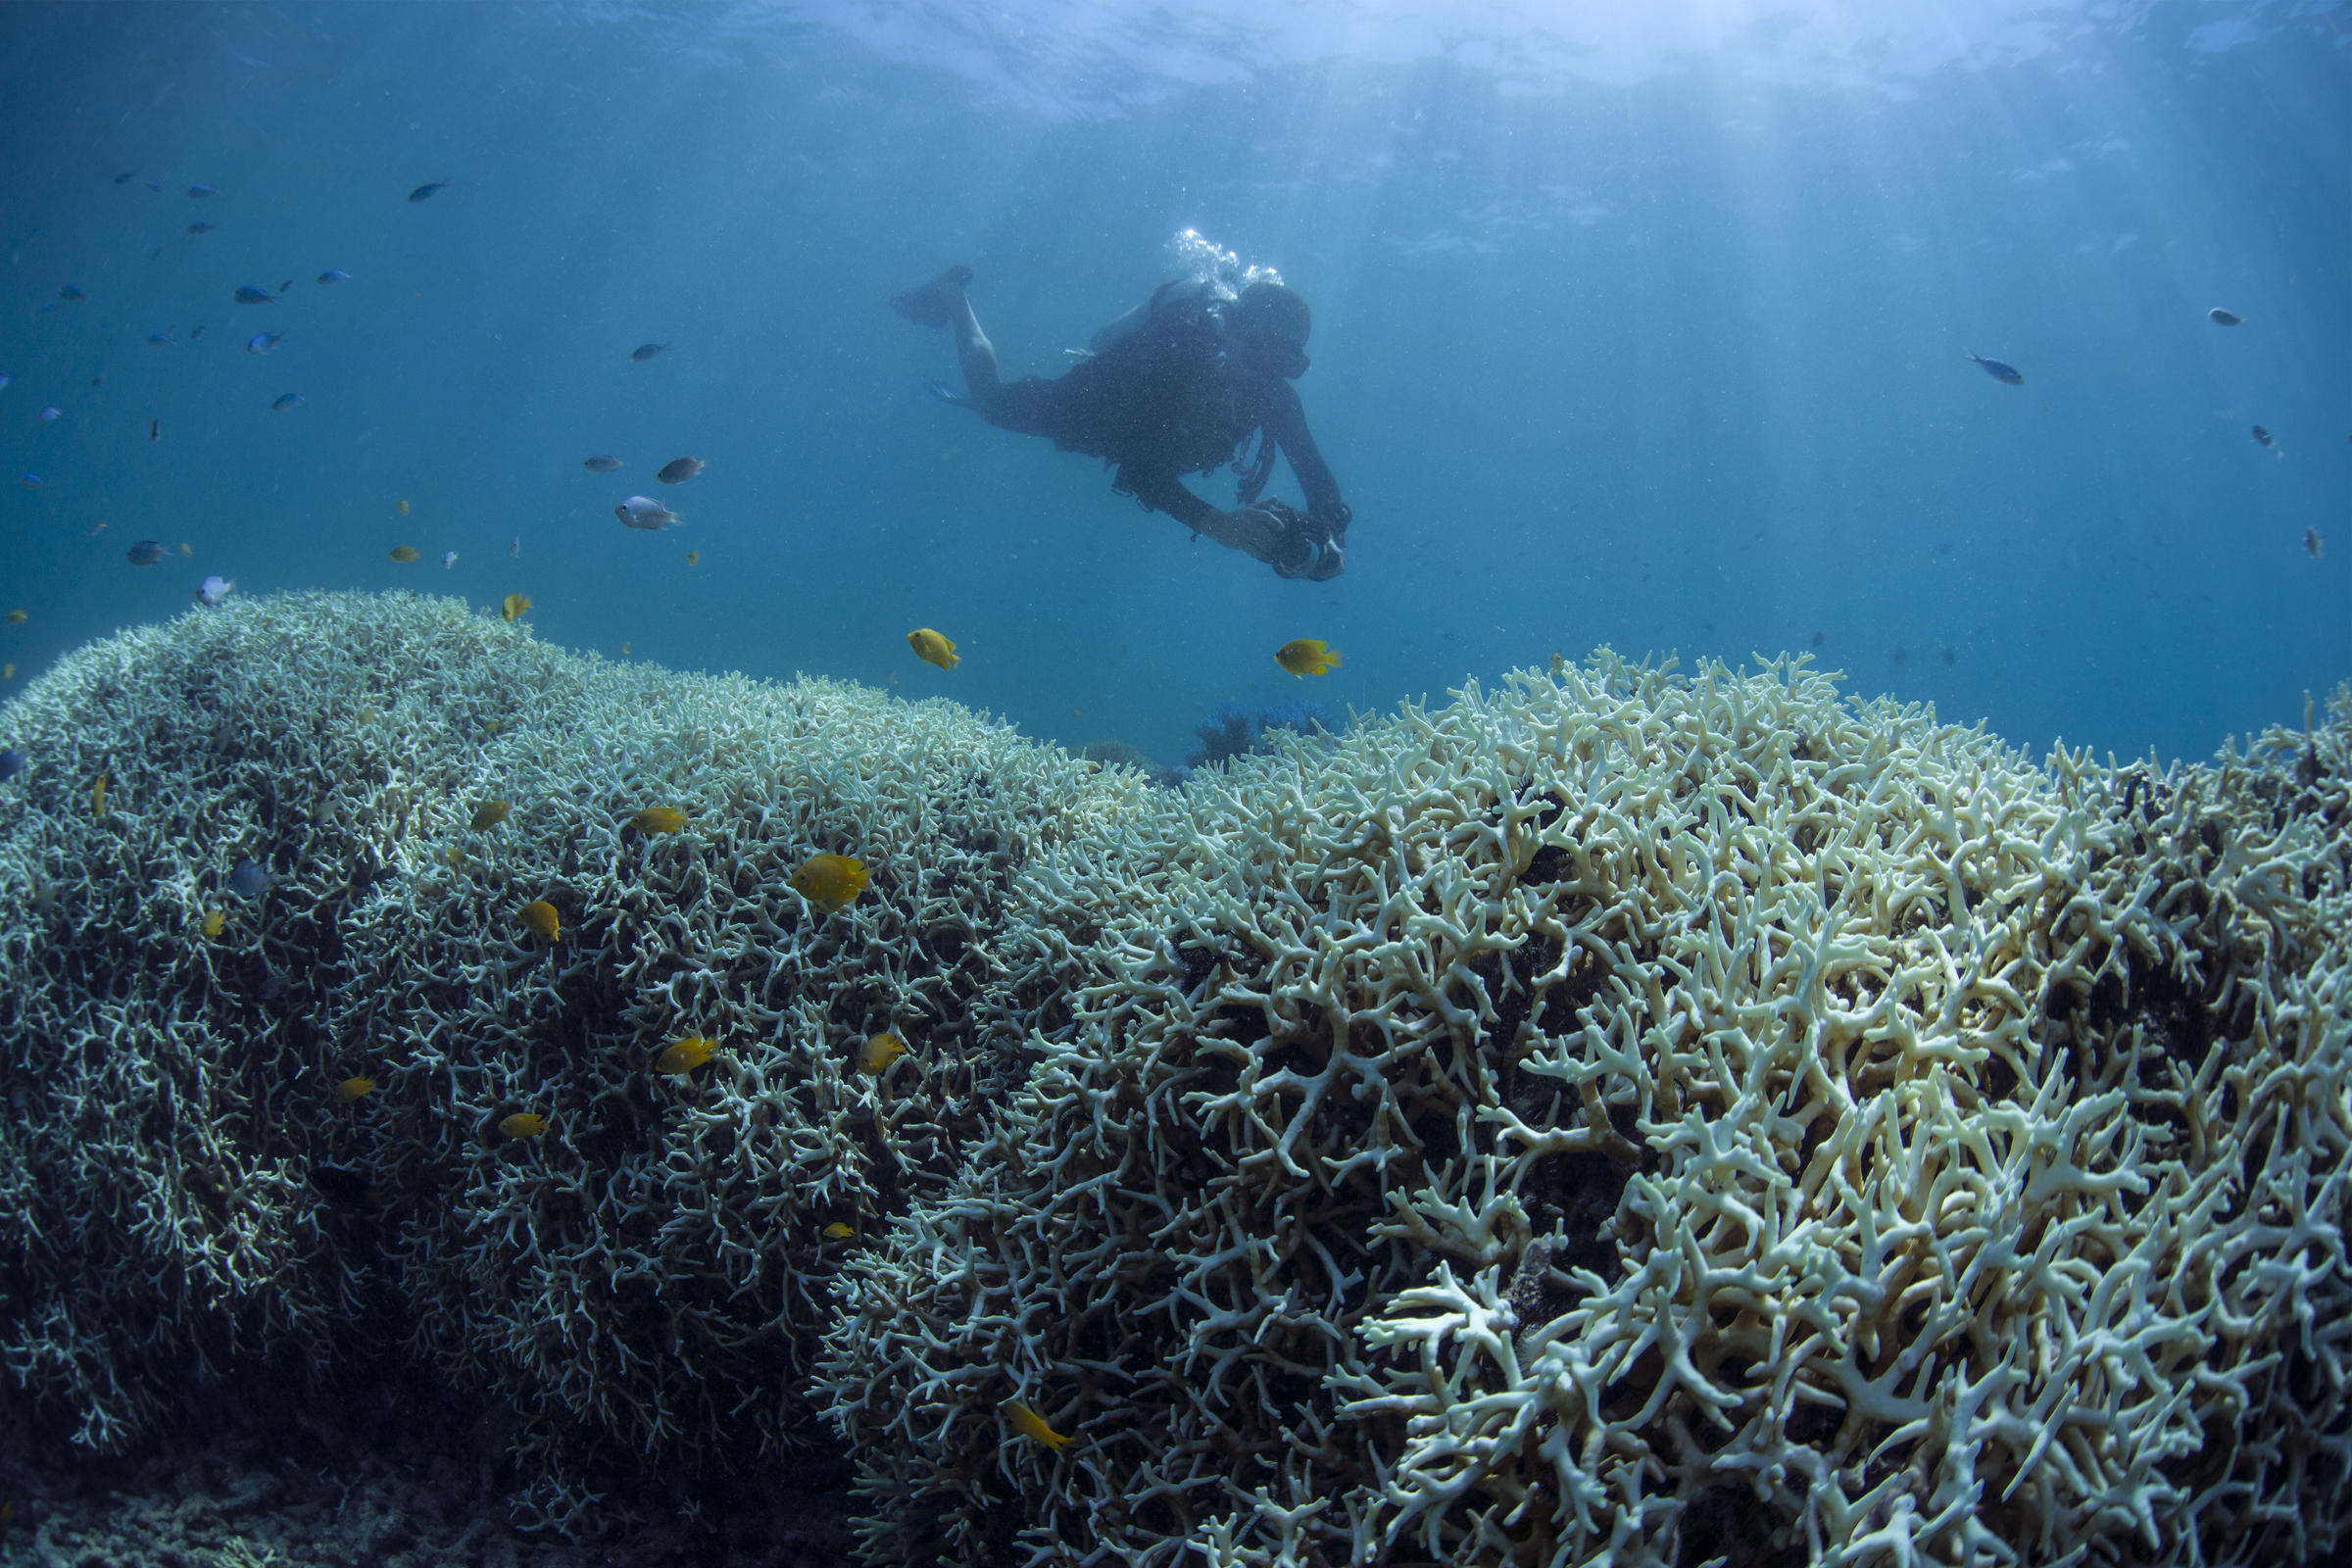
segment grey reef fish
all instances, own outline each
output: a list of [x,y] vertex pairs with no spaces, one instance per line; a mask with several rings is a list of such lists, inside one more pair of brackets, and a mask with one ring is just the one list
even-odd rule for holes
[[666,509],[651,498],[639,495],[630,497],[614,508],[615,515],[629,528],[645,531],[661,531],[681,521],[678,514]]
[[329,269],[318,275],[317,282],[322,285],[329,285],[350,279],[351,274],[339,269]]
[[249,900],[259,899],[270,890],[273,879],[251,856],[241,857],[227,878],[229,888],[240,897]]
[[2024,378],[2022,372],[2006,363],[1981,357],[1969,352],[1967,357],[1971,362],[1977,364],[1991,377],[2006,385],[2022,385]]
[[145,566],[157,564],[167,556],[167,549],[161,542],[150,539],[138,541],[125,552],[125,561],[134,565]]
[[446,179],[416,186],[408,194],[407,201],[413,204],[424,202],[452,182]]
[[612,472],[624,466],[623,461],[614,456],[607,455],[596,455],[583,460],[582,466],[591,473],[602,474]]
[[267,291],[248,285],[241,285],[235,289],[233,297],[238,304],[273,303],[275,296]]
[[2251,427],[2251,436],[2258,445],[2267,448],[2275,447],[2275,437],[2264,425],[2256,424]]
[[2207,311],[2208,318],[2215,323],[2224,326],[2234,326],[2242,324],[2243,318],[2226,309],[2217,307]]
[[689,457],[681,457],[671,461],[659,469],[656,476],[659,481],[667,484],[681,483],[694,477],[702,471],[705,466],[701,459]]
[[663,353],[668,345],[649,342],[638,346],[629,354],[633,363],[644,363]]

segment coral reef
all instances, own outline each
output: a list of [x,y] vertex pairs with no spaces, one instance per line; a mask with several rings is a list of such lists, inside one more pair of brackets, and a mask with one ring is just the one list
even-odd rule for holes
[[[119,637],[67,659],[7,710],[10,737],[34,760],[0,809],[0,1217],[26,1248],[0,1284],[0,1348],[11,1374],[99,1450],[131,1438],[183,1372],[211,1378],[255,1358],[303,1369],[400,1348],[522,1414],[515,1441],[554,1457],[534,1516],[562,1526],[582,1509],[596,1453],[749,1465],[807,1426],[804,1368],[830,1306],[825,1283],[860,1233],[948,1176],[1026,1064],[1024,1036],[1059,1007],[1059,972],[1092,938],[1072,890],[1118,863],[1108,823],[1166,798],[1131,773],[1096,770],[944,703],[906,705],[822,680],[775,686],[581,660],[447,601],[298,596],[238,603]],[[861,856],[872,888],[837,913],[810,907],[787,879],[816,852]],[[651,1070],[665,1044],[693,1032],[718,1042],[720,1055],[686,1078]],[[880,1076],[857,1070],[857,1046],[887,1027],[911,1048]],[[515,918],[535,899],[559,909],[561,937],[541,942]],[[654,804],[684,811],[682,832],[639,835],[630,819]],[[248,857],[268,873],[258,898],[239,895],[230,871]],[[515,1111],[544,1115],[545,1137],[501,1136]],[[513,803],[505,821],[468,826],[490,798]],[[376,1087],[346,1104],[334,1087],[357,1076]]]
[[[1913,707],[1846,704],[1800,661],[1678,678],[1601,659],[1354,729],[1329,758],[1298,746],[1196,778],[1166,895],[1104,935],[1115,979],[1092,983],[998,1137],[850,1266],[822,1375],[862,1468],[867,1561],[1262,1565],[2309,1561],[2341,1543],[2352,1448],[2343,1403],[2352,1292],[2339,1227],[2349,1172],[2352,697],[2296,757],[2122,776],[2061,752],[2044,767]],[[1018,1436],[1003,1405],[1017,1398],[1075,1441],[1059,1450]]]
[[1254,713],[1231,704],[1220,705],[1196,728],[1201,744],[1188,756],[1186,769],[1216,765],[1243,756],[1268,751],[1279,732],[1310,736],[1334,734],[1337,728],[1328,711],[1312,700],[1300,699],[1258,709]]
[[[2031,760],[1912,706],[1849,701],[1802,660],[1683,675],[1599,656],[1349,727],[1239,714],[1249,748],[1177,791],[1028,742],[962,710],[808,678],[779,685],[604,664],[445,601],[307,594],[231,604],[83,649],[0,710],[29,766],[0,787],[0,1363],[42,1428],[115,1454],[190,1420],[191,1393],[274,1381],[289,1408],[423,1384],[485,1414],[470,1446],[522,1489],[511,1517],[574,1534],[653,1496],[690,1525],[846,1437],[858,1471],[858,1551],[872,1564],[1488,1565],[2314,1560],[2342,1545],[2352,1469],[2352,1276],[2340,1231],[2352,1167],[2352,692],[2318,725],[2194,768]],[[703,1534],[697,1551],[829,1550],[774,1522]],[[868,885],[838,907],[799,871],[815,855],[858,857]],[[283,1541],[242,1502],[208,1537]]]

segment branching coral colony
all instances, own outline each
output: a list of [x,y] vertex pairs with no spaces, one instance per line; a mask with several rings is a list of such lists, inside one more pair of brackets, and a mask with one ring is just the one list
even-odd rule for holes
[[[2328,731],[2160,778],[2061,753],[2044,768],[1911,707],[1844,704],[1798,661],[1680,680],[1602,658],[1353,731],[1333,757],[1299,750],[1200,779],[1165,907],[1105,941],[1112,981],[1092,986],[993,1145],[850,1267],[822,1376],[863,1468],[869,1559],[1153,1564],[2270,1563],[2312,1560],[2341,1540],[2347,1468],[2345,1262],[2352,698],[2339,697]],[[998,1405],[1015,1396],[1075,1440],[1064,1451],[1017,1441]]]
[[[778,1442],[812,1433],[805,1391],[834,1269],[888,1214],[948,1180],[988,1107],[1021,1077],[1024,1035],[1062,1017],[1058,973],[1092,938],[1036,896],[1070,857],[1114,869],[1102,824],[1168,800],[1132,772],[1097,770],[945,703],[906,705],[823,680],[774,686],[576,659],[461,605],[402,597],[300,596],[233,604],[102,643],[68,660],[6,711],[10,736],[34,761],[0,800],[1,1221],[26,1250],[0,1297],[0,1345],[11,1372],[99,1448],[117,1446],[153,1416],[173,1378],[266,1355],[306,1366],[392,1347],[516,1410],[544,1483],[525,1519],[568,1525],[585,1499],[575,1460],[606,1450],[660,1464],[757,1464]],[[793,873],[823,854],[858,856],[871,887],[841,908],[798,895]],[[909,1047],[884,1073],[858,1069],[866,1037],[890,1029]],[[662,1065],[672,1044],[699,1034],[716,1049],[682,1074]],[[231,869],[248,857],[269,873],[257,898],[233,891]],[[115,777],[105,816],[88,808],[90,778]]]
[[[2040,766],[1914,708],[1845,702],[1801,661],[1684,677],[1600,657],[1202,774],[1180,796],[1031,744],[960,710],[814,680],[780,686],[599,664],[459,606],[404,597],[301,596],[232,605],[84,649],[0,712],[31,766],[0,788],[0,1216],[23,1255],[0,1273],[0,1348],[11,1376],[101,1448],[155,1419],[175,1377],[388,1350],[517,1409],[538,1483],[523,1522],[586,1527],[599,1455],[665,1468],[761,1465],[832,1416],[860,1463],[870,1562],[1158,1565],[2288,1562],[2336,1549],[2346,1507],[2346,1054],[2352,1052],[2352,695],[2320,727],[2198,768],[2110,770],[2064,752]],[[811,894],[825,856],[856,857],[862,876]]]

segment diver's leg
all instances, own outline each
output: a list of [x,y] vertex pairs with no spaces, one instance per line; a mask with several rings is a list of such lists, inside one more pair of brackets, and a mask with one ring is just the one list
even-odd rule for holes
[[[974,274],[961,265],[951,268],[922,287],[892,298],[891,309],[919,325],[951,328],[956,338],[958,360],[972,406],[986,418],[1001,411],[1003,381],[994,347],[979,325],[966,292]],[[944,388],[934,388],[944,397],[949,395]]]
[[1004,384],[996,352],[980,326],[966,295],[958,289],[949,322],[955,333],[959,364],[972,404],[984,418],[992,418],[1000,412]]

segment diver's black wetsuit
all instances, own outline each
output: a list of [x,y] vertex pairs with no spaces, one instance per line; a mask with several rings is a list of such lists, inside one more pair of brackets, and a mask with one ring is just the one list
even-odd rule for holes
[[[1344,569],[1343,540],[1351,515],[1308,430],[1300,399],[1289,382],[1307,369],[1308,307],[1296,293],[1269,279],[1252,282],[1236,298],[1219,298],[1197,281],[1165,284],[1147,306],[1097,337],[1120,334],[1059,377],[1005,380],[967,299],[971,270],[958,265],[921,288],[892,299],[892,309],[920,325],[952,328],[969,395],[962,399],[934,384],[941,396],[967,404],[995,426],[1052,439],[1059,449],[1099,456],[1117,469],[1113,488],[1230,547],[1242,550],[1287,576],[1328,581]],[[1231,464],[1239,476],[1235,510],[1219,509],[1188,490],[1180,477]],[[1278,456],[1287,456],[1309,504],[1303,515],[1279,500],[1259,500]]]
[[[1223,303],[1197,299],[1156,304],[1143,323],[1102,353],[1082,361],[1058,378],[1028,377],[1004,383],[996,407],[981,411],[993,425],[1052,439],[1057,448],[1103,459],[1117,468],[1113,489],[1196,528],[1216,510],[1180,482],[1180,475],[1235,466],[1238,506],[1257,502],[1278,453],[1289,459],[1324,541],[1344,536],[1350,514],[1308,428],[1298,392],[1279,375],[1244,373],[1227,353]],[[1243,451],[1262,431],[1254,456]]]

